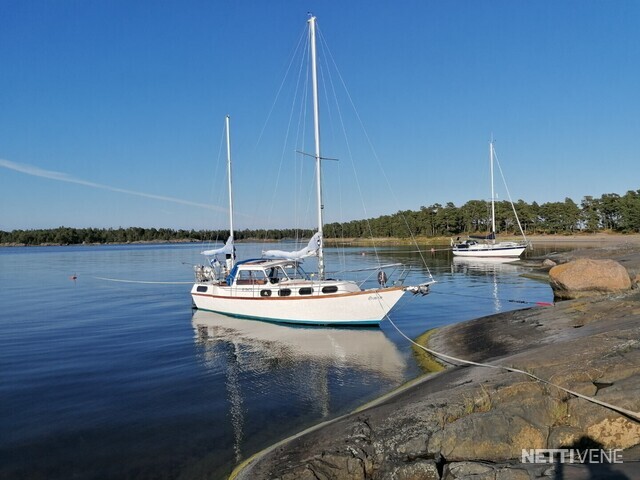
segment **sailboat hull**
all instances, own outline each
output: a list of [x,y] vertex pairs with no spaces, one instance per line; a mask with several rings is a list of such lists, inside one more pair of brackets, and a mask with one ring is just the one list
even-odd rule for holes
[[280,323],[312,325],[355,326],[377,326],[400,299],[404,293],[403,287],[391,287],[383,289],[374,289],[331,295],[322,295],[279,297],[246,296],[233,295],[233,288],[209,285],[210,293],[197,292],[198,283],[192,289],[192,299],[196,308],[239,318],[255,319]]
[[508,257],[518,257],[526,250],[526,245],[514,244],[508,245],[502,244],[497,244],[493,245],[489,244],[478,244],[474,245],[470,245],[465,248],[457,246],[454,246],[452,250],[453,255],[463,257],[489,257],[493,258]]

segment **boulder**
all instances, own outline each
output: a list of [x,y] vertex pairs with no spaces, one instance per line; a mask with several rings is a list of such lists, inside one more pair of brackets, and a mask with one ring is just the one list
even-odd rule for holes
[[544,267],[551,268],[557,265],[557,263],[553,260],[547,258],[542,262],[542,266]]
[[631,280],[627,271],[621,264],[613,260],[578,259],[553,267],[549,272],[550,284],[554,292],[554,296],[559,299],[573,299],[600,294],[621,292],[631,289]]

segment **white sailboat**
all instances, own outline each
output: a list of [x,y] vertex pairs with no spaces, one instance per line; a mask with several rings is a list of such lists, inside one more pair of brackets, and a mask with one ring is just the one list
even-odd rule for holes
[[490,165],[491,187],[491,232],[486,236],[470,236],[469,239],[461,241],[451,241],[452,250],[453,256],[468,257],[480,257],[497,258],[506,257],[517,258],[524,252],[529,245],[521,225],[511,198],[510,201],[515,217],[523,239],[522,241],[506,241],[496,242],[495,202],[494,179],[494,161],[495,153],[493,140],[489,143],[490,149]]
[[[233,245],[233,208],[229,130],[229,121],[227,116],[227,148],[230,218],[230,237],[223,248],[202,252],[213,258],[209,266],[195,266],[196,280],[191,292],[193,303],[197,309],[215,312],[236,317],[277,322],[315,325],[356,326],[367,326],[378,325],[406,292],[426,294],[431,284],[435,283],[433,279],[415,286],[405,286],[403,282],[408,271],[391,285],[387,285],[388,278],[381,266],[378,274],[379,288],[363,289],[353,280],[326,279],[323,240],[323,211],[320,138],[317,71],[316,66],[316,18],[312,16],[308,19],[310,47],[314,128],[317,211],[317,232],[303,249],[293,252],[274,250],[263,252],[263,258],[235,262],[235,251]],[[318,271],[316,275],[307,275],[301,267],[304,258],[316,256],[318,260]],[[226,260],[223,265],[217,259],[217,255],[225,255]]]

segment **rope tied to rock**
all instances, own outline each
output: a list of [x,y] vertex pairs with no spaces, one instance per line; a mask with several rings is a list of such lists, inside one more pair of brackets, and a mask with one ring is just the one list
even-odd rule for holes
[[[550,302],[538,301],[530,301],[518,299],[497,298],[497,300],[508,303],[526,304],[530,305],[545,306],[554,306],[554,304]],[[448,292],[429,292],[432,293],[443,295],[458,296],[462,297],[482,299],[486,299],[486,297],[477,295],[471,295],[458,293]]]
[[[619,413],[640,423],[640,412],[635,412],[574,391],[561,386],[539,377],[529,372],[517,368],[500,365],[496,365],[478,362],[462,359],[439,352],[422,345],[407,336],[391,319],[388,314],[384,314],[386,318],[401,336],[417,347],[438,358],[443,359],[446,363],[470,365],[508,371],[525,375],[528,377],[577,397]],[[383,298],[379,298],[379,302],[383,302]]]

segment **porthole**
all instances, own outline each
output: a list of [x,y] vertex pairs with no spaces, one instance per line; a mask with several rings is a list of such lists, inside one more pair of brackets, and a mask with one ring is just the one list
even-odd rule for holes
[[326,286],[322,288],[322,293],[324,294],[328,294],[335,293],[338,291],[338,287],[334,285],[332,286]]
[[208,286],[197,286],[197,292],[207,292],[208,290]]
[[303,288],[300,288],[298,293],[300,294],[298,295],[309,295],[313,293],[313,288],[307,287]]
[[278,295],[282,297],[286,297],[291,295],[291,290],[289,289],[280,289],[278,293]]
[[260,296],[263,297],[270,297],[272,293],[271,290],[267,289],[260,291]]

